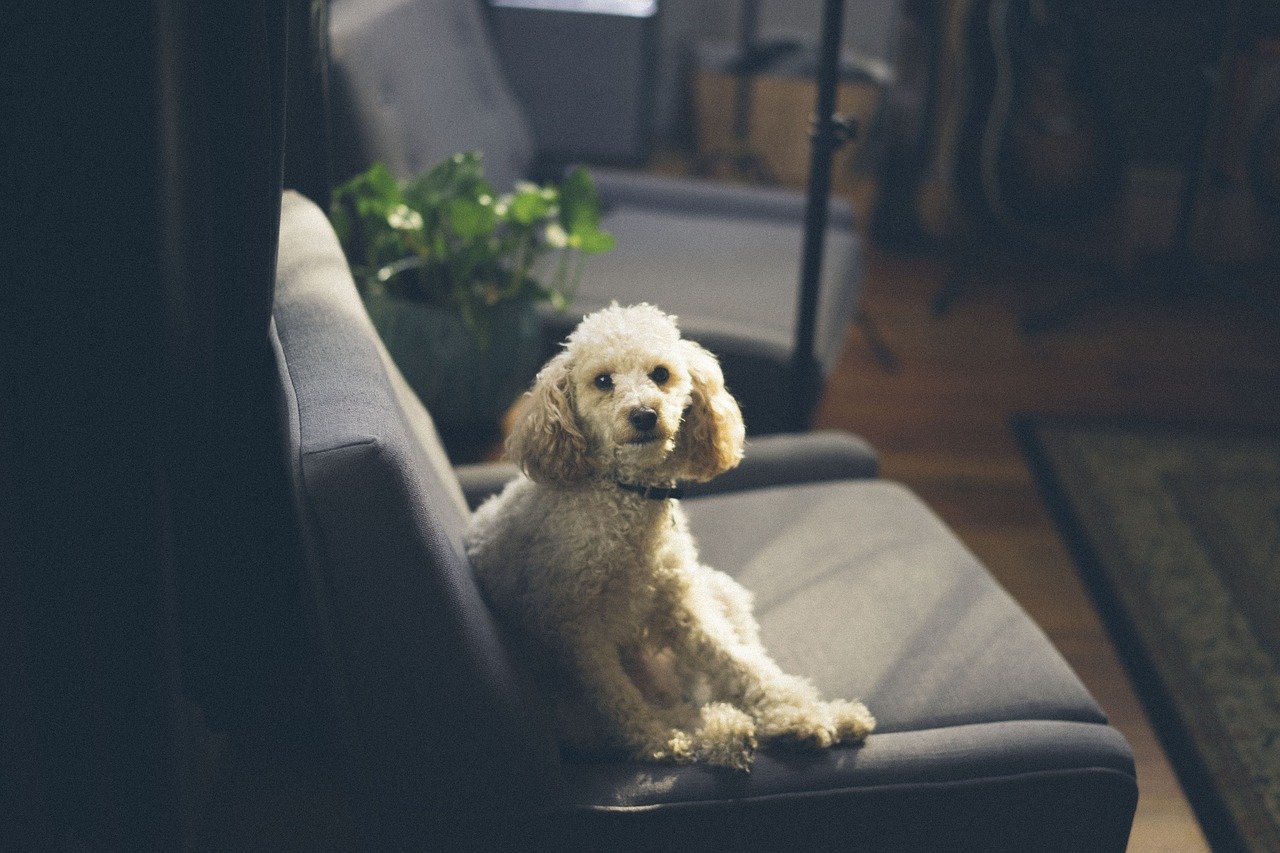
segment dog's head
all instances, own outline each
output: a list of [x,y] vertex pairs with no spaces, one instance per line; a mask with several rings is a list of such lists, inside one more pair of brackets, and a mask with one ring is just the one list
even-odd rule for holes
[[646,482],[680,479],[705,481],[735,466],[741,460],[745,430],[738,405],[724,387],[723,376],[716,358],[694,342],[682,340],[674,318],[647,303],[624,308],[614,305],[585,317],[568,339],[564,350],[544,366],[524,400],[507,445],[508,453],[534,481],[567,484],[603,476]]

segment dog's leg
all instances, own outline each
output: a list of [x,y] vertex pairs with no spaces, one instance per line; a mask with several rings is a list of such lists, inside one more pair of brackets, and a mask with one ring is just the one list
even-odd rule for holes
[[692,749],[699,760],[712,764],[745,771],[749,770],[757,746],[756,725],[752,717],[739,708],[725,702],[711,702],[700,707],[696,727],[692,733]]
[[838,699],[824,702],[834,724],[837,742],[852,743],[862,742],[875,728],[876,720],[863,703],[855,701]]
[[679,731],[669,725],[660,711],[648,703],[625,669],[617,647],[605,637],[580,643],[572,651],[573,671],[582,684],[585,694],[637,758],[657,760],[690,761],[692,757]]
[[[728,619],[744,645],[757,651],[769,664],[774,664],[761,643],[759,626],[753,615],[753,595],[725,573],[703,566],[721,602]],[[875,720],[862,703],[846,700],[819,701],[818,717],[829,720],[836,742],[848,743],[863,741],[875,725]],[[785,739],[796,727],[790,723],[791,711],[782,709],[790,703],[783,702],[772,711],[773,720],[766,720],[761,727],[765,739]],[[805,681],[802,690],[811,689]]]
[[725,573],[699,564],[694,569],[696,580],[705,585],[711,595],[718,604],[740,642],[749,646],[760,646],[760,628],[754,617],[753,610],[754,597],[751,592]]
[[696,761],[743,769],[748,765],[755,745],[752,718],[733,709],[702,709],[690,732],[678,724],[688,722],[692,709],[683,705],[668,709],[660,709],[649,703],[626,671],[619,650],[608,638],[581,638],[571,654],[575,671],[586,693],[636,759],[685,763]]
[[754,720],[760,741],[782,741],[809,748],[826,748],[837,742],[862,741],[875,723],[862,704],[844,701],[824,702],[808,680],[783,672],[760,643],[757,624],[750,612],[750,595],[728,576],[700,566],[694,586],[669,600],[664,610],[672,615],[668,628],[676,654],[698,661],[712,685],[714,697],[724,699],[744,709]]
[[718,658],[724,677],[721,682],[725,689],[739,697],[743,706],[756,721],[758,735],[763,742],[781,742],[803,748],[820,749],[839,743],[851,743],[863,741],[874,726],[874,720],[863,704],[844,700],[824,701],[810,682],[806,679],[786,673],[761,648],[720,646],[708,656]]
[[696,654],[708,663],[708,674],[719,693],[740,706],[755,720],[758,736],[764,742],[783,741],[810,748],[825,748],[837,741],[834,722],[826,712],[815,688],[806,680],[783,672],[761,647],[754,645],[726,643],[716,633],[695,631],[691,638]]

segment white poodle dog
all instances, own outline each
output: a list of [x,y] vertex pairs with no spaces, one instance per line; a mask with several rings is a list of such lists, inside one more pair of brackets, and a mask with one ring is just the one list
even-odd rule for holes
[[622,751],[639,760],[707,763],[747,770],[759,743],[779,742],[813,749],[865,739],[875,721],[860,702],[822,700],[809,681],[783,672],[762,647],[750,593],[727,575],[701,564],[679,498],[678,480],[705,481],[739,464],[745,433],[738,404],[726,390],[717,360],[699,345],[681,338],[674,318],[647,304],[623,308],[614,305],[585,317],[560,353],[541,370],[519,413],[506,449],[525,473],[476,510],[467,534],[466,549],[483,591],[502,621],[519,635],[533,669],[555,697],[559,735],[566,746],[587,752]]

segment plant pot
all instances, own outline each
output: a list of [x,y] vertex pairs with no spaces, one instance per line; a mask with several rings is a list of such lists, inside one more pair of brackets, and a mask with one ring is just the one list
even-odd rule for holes
[[426,406],[455,462],[465,461],[460,456],[483,455],[482,443],[498,438],[500,418],[530,383],[538,369],[542,348],[540,326],[533,303],[505,301],[492,308],[490,341],[482,348],[457,311],[385,294],[368,294],[363,298],[370,317],[405,379]]

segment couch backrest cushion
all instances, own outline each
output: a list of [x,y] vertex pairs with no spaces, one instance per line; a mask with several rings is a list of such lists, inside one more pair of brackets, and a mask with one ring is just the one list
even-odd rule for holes
[[527,119],[511,91],[493,51],[478,0],[338,0],[331,5],[330,44],[331,69],[330,90],[335,153],[335,178],[341,180],[381,159],[403,180],[458,152],[477,148],[484,152],[487,173],[498,192],[505,192],[532,167],[534,148]]
[[313,614],[341,730],[361,794],[355,804],[396,837],[410,838],[428,816],[454,816],[498,809],[539,808],[553,792],[557,756],[546,726],[528,711],[532,705],[474,582],[461,543],[467,516],[461,493],[427,416],[391,365],[362,305],[333,232],[320,208],[292,191],[284,196],[274,316],[298,509],[307,543]]

